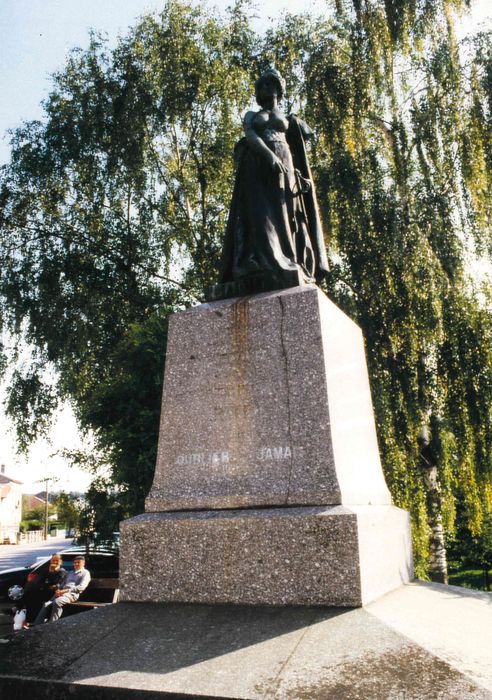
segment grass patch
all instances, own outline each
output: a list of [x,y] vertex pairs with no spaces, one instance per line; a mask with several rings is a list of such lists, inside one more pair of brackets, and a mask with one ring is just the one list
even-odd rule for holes
[[[449,584],[455,585],[477,590],[486,590],[483,571],[480,569],[463,569],[459,570],[449,570]],[[489,571],[489,580],[491,586],[492,584],[492,568]]]

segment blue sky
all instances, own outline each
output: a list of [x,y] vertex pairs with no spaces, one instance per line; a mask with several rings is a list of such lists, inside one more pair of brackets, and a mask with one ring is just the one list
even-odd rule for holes
[[[139,15],[161,9],[165,4],[165,0],[0,0],[0,94],[2,98],[0,105],[0,164],[8,161],[9,151],[6,130],[18,126],[22,120],[40,119],[42,115],[41,101],[47,96],[50,88],[50,75],[62,67],[70,49],[76,46],[87,47],[89,28],[107,33],[111,42],[115,44],[118,34],[124,34]],[[49,456],[58,448],[77,446],[78,439],[75,421],[68,406],[63,410],[52,433],[52,445],[42,440],[34,446],[28,458],[17,458],[15,454],[15,441],[8,431],[9,423],[2,414],[0,405],[0,463],[5,463],[7,472],[11,476],[25,482],[26,491],[41,490],[36,480],[48,474],[53,474],[60,478],[59,488],[85,489],[89,481],[88,475],[67,468],[61,459]],[[257,4],[257,28],[266,26],[266,18],[278,15],[282,10],[323,12],[324,0],[268,0]],[[473,12],[471,20],[464,21],[458,29],[461,35],[477,29],[482,22],[492,29],[492,0],[472,0]],[[232,4],[232,0],[216,0],[210,4],[222,9]]]
[[[51,74],[62,66],[69,50],[75,46],[86,46],[88,42],[88,32],[91,27],[104,32],[114,41],[119,33],[124,33],[126,28],[132,24],[137,16],[162,6],[163,2],[148,0],[0,0],[0,61],[2,68],[0,78],[0,93],[2,97],[2,105],[0,109],[0,134],[4,134],[6,129],[15,127],[20,121],[38,118],[43,114],[39,102],[48,94]],[[7,144],[3,138],[0,150],[0,162],[6,162],[9,153]]]
[[[90,28],[107,33],[111,42],[115,42],[118,34],[124,33],[140,15],[162,9],[166,5],[165,0],[0,0],[0,63],[2,67],[0,78],[0,93],[3,97],[0,112],[0,134],[4,136],[6,129],[15,127],[20,121],[40,118],[42,114],[40,102],[48,93],[50,84],[50,75],[62,66],[69,50],[75,46],[85,47],[88,42],[88,32]],[[271,0],[261,3],[262,10],[257,12],[263,18],[274,15],[283,9],[295,10],[322,10],[324,3],[320,0],[310,0],[300,3],[296,0]],[[8,159],[8,145],[4,137],[0,144],[0,164]],[[209,4],[223,10],[231,4],[232,0],[212,0]]]

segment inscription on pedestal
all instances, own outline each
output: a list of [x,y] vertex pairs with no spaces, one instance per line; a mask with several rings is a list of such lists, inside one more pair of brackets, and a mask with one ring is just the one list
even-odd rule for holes
[[174,463],[179,466],[206,465],[210,465],[228,464],[230,460],[230,456],[228,451],[219,451],[215,452],[197,452],[182,454],[178,455]]
[[[224,464],[228,464],[238,457],[227,450],[222,449],[215,451],[199,451],[182,454],[177,455],[174,463],[178,466],[211,466]],[[261,447],[253,456],[253,460],[261,462],[275,460],[283,460],[301,457],[303,453],[303,447],[292,447],[287,445],[285,446]]]

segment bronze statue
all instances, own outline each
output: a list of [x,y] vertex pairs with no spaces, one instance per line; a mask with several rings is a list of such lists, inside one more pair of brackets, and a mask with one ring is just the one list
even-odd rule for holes
[[256,99],[261,109],[256,112],[250,111],[245,115],[243,124],[245,135],[235,146],[236,178],[222,252],[219,282],[208,290],[208,299],[212,300],[320,282],[329,270],[312,177],[306,153],[305,142],[313,133],[306,124],[295,115],[285,116],[279,107],[284,91],[284,81],[278,71],[270,67],[256,82]]

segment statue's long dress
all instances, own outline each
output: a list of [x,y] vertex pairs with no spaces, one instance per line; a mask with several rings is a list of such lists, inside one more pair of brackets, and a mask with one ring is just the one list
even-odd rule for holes
[[221,266],[221,277],[213,295],[217,298],[290,287],[301,284],[319,282],[326,274],[328,267],[325,248],[311,175],[305,151],[304,134],[310,133],[302,121],[291,115],[287,132],[274,129],[271,123],[255,126],[258,134],[284,164],[287,173],[274,173],[265,158],[248,146],[246,139],[241,139],[236,148],[237,169],[236,179],[225,237]]

